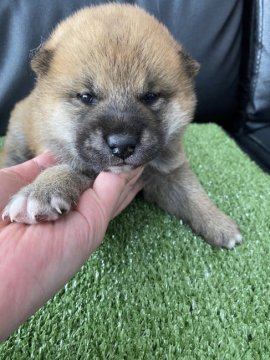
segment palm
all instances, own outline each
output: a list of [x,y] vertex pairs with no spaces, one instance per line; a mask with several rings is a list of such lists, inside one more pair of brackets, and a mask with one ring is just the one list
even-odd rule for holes
[[[92,189],[85,191],[81,197],[77,208],[56,222],[49,222],[30,226],[18,223],[11,223],[1,220],[0,225],[0,312],[1,316],[0,331],[0,341],[7,336],[57,292],[80,268],[85,261],[101,242],[104,236],[109,221],[126,207],[138,191],[142,188],[142,184],[137,181],[141,175],[142,169],[138,169],[128,174],[115,175],[102,172],[97,178]],[[32,181],[43,169],[54,162],[51,156],[46,153],[36,158],[23,164],[7,169],[0,170],[0,212],[2,211],[10,196],[17,192],[21,187]]]

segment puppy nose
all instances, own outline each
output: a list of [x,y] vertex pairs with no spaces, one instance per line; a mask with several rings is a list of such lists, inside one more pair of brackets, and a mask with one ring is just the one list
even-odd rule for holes
[[108,145],[111,150],[112,154],[122,159],[124,159],[128,157],[133,154],[138,140],[136,136],[128,134],[112,134],[108,136],[106,140]]

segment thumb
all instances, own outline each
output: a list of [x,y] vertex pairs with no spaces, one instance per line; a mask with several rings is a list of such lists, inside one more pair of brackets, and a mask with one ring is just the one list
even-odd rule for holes
[[143,172],[143,168],[138,168],[129,172],[117,174],[106,172],[100,173],[93,184],[93,188],[85,191],[80,200],[78,207],[79,212],[92,221],[93,215],[96,219],[97,216],[107,225],[111,219],[115,214],[115,210],[118,209],[127,197],[131,202],[133,196],[129,196],[137,181]]
[[26,183],[30,183],[31,182],[46,168],[55,163],[56,163],[56,160],[51,153],[46,152],[32,159],[21,164],[17,165],[7,168],[0,170],[5,174],[9,175],[14,175],[19,179]]

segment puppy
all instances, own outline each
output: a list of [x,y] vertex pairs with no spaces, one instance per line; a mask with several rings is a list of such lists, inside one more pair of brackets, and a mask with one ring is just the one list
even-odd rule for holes
[[25,187],[12,197],[2,214],[3,219],[31,224],[41,221],[54,221],[67,212],[77,203],[81,193],[92,185],[97,174],[102,171],[118,172],[131,170],[139,166],[146,166],[143,175],[145,199],[157,204],[166,211],[184,220],[211,245],[228,248],[232,248],[241,241],[241,236],[234,222],[212,203],[189,168],[181,144],[184,130],[193,117],[196,100],[193,83],[199,66],[172,37],[167,29],[154,18],[141,9],[130,5],[110,4],[82,9],[58,25],[48,40],[34,55],[31,64],[37,76],[36,86],[29,96],[17,104],[11,115],[4,151],[4,167],[20,163],[48,150],[58,158],[58,164],[42,172],[33,183]]

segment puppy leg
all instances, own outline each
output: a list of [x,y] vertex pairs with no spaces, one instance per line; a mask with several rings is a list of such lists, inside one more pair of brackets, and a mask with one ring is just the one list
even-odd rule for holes
[[167,212],[180,218],[187,222],[195,232],[203,236],[208,243],[214,246],[220,247],[224,247],[229,249],[233,248],[236,244],[241,242],[241,236],[235,223],[226,215],[222,212],[213,204],[204,191],[195,176],[188,167],[189,166],[185,163],[169,174],[163,174],[152,168],[147,168],[144,175],[145,183],[144,193],[146,200],[156,203]]
[[30,159],[34,157],[33,153],[30,150],[27,145],[23,132],[19,133],[16,129],[11,128],[6,136],[4,148],[1,154],[0,159],[0,168],[7,167],[19,164]]
[[94,176],[91,178],[76,172],[69,165],[58,165],[49,168],[44,171],[38,176],[34,182],[21,189],[18,193],[13,196],[3,211],[2,215],[3,219],[9,218],[12,221],[30,224],[34,224],[43,221],[50,221],[58,219],[62,215],[68,212],[77,202],[82,192],[91,186],[94,180]]
[[8,131],[5,140],[4,148],[1,154],[0,159],[0,168],[5,167],[16,165],[30,159],[34,157],[34,153],[31,151],[27,140],[26,129],[24,122],[30,119],[31,115],[28,97],[17,104],[11,114],[9,122]]

